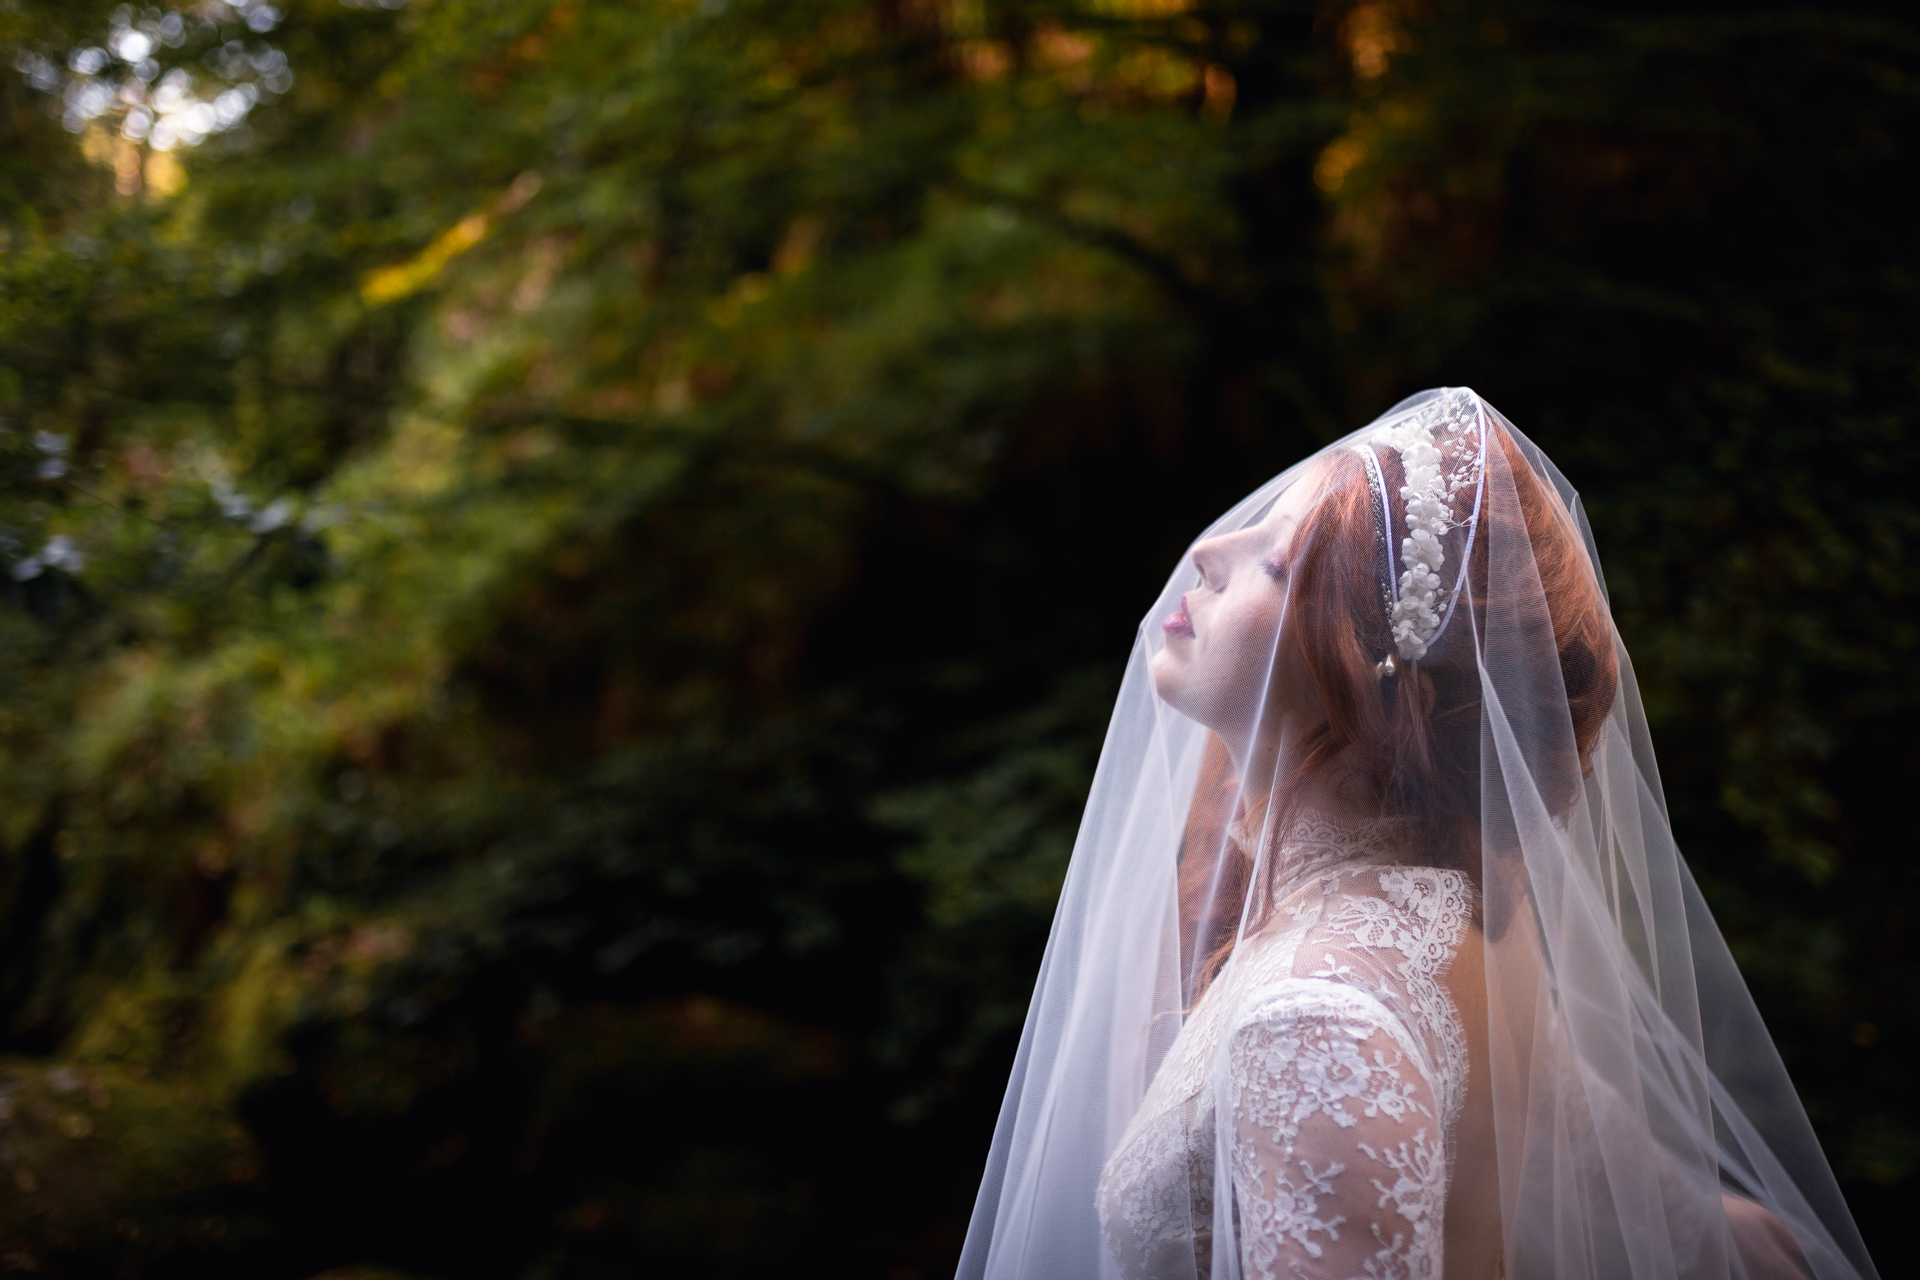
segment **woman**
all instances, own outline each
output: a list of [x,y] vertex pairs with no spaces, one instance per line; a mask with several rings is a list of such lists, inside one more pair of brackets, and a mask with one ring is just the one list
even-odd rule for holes
[[1672,841],[1636,690],[1573,491],[1539,452],[1471,390],[1426,392],[1260,488],[1198,541],[1136,643],[1074,853],[959,1271],[970,1277],[1549,1277],[1600,1280],[1874,1275],[1772,1044]]

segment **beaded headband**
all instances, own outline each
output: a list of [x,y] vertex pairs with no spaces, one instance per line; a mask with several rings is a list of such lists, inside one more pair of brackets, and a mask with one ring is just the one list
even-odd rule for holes
[[[1486,413],[1478,395],[1466,388],[1449,388],[1380,428],[1352,448],[1366,464],[1374,508],[1382,577],[1382,597],[1394,646],[1402,661],[1420,661],[1445,631],[1466,578],[1483,495],[1487,439]],[[1386,479],[1377,454],[1377,448],[1391,448],[1400,455],[1404,479],[1398,493],[1405,505],[1407,536],[1399,541],[1397,565]],[[1442,579],[1450,543],[1456,545],[1460,564],[1449,588]],[[1473,490],[1471,508],[1464,518],[1456,514],[1468,486]],[[1382,675],[1394,674],[1392,655],[1381,666]]]

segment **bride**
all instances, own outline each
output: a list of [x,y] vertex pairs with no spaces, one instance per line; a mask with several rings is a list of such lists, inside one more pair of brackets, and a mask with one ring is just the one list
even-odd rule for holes
[[1544,456],[1476,393],[1458,388],[1422,393],[1258,489],[1198,540],[1136,641],[1073,856],[960,1265],[962,1279],[1093,1277],[1641,1280],[1875,1275],[1770,1039],[1671,837],[1644,718],[1575,494]]

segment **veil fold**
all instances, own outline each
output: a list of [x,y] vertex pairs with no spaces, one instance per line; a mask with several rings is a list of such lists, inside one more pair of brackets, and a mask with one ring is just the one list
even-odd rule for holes
[[[1545,455],[1471,389],[1444,388],[1419,394],[1259,487],[1212,524],[1169,578],[1134,642],[1062,891],[958,1270],[962,1280],[1320,1275],[1656,1280],[1876,1275],[1760,1015],[1674,841],[1632,665],[1607,612],[1598,555],[1577,494]],[[1306,1102],[1278,1120],[1249,1112],[1241,1058],[1255,1044],[1286,1057],[1288,1029],[1312,1024],[1318,1047],[1359,1048],[1358,1071],[1432,1086],[1402,1091],[1421,1136],[1391,1168],[1430,1148],[1443,1169],[1379,1177],[1375,1226],[1295,1200],[1278,1220],[1269,1211],[1274,1182],[1325,1188],[1358,1159],[1313,1148]],[[1215,654],[1241,615],[1186,613],[1189,595],[1225,601],[1229,573],[1255,574],[1268,630],[1242,640],[1236,660],[1259,674],[1174,707],[1161,688],[1182,653]],[[1288,930],[1320,944],[1339,910],[1437,922],[1431,886],[1465,886],[1473,907],[1445,947],[1305,956]],[[1173,1128],[1186,1153],[1139,1187],[1114,1189],[1116,1155],[1175,1094],[1176,1072],[1196,1082]],[[1371,1141],[1355,1084],[1348,1102],[1319,1102],[1329,1140]],[[1116,1230],[1108,1202],[1161,1205],[1132,1236]],[[1375,985],[1341,975],[1385,954]],[[1263,1125],[1279,1144],[1258,1164]]]

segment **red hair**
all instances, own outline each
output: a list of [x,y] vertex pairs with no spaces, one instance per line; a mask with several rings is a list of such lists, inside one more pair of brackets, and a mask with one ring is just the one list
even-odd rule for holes
[[[1473,628],[1496,615],[1515,643],[1501,657],[1524,665],[1512,687],[1541,705],[1502,707],[1510,722],[1535,734],[1522,744],[1544,798],[1556,812],[1572,803],[1618,688],[1618,660],[1610,614],[1582,539],[1556,493],[1537,476],[1508,431],[1494,427],[1483,502],[1465,589],[1471,621],[1451,630],[1425,659],[1389,679],[1376,674],[1392,643],[1380,592],[1374,507],[1363,461],[1348,451],[1333,455],[1321,478],[1322,491],[1293,534],[1291,595],[1285,637],[1325,712],[1274,789],[1273,812],[1250,825],[1267,830],[1270,843],[1292,827],[1310,783],[1332,779],[1377,804],[1382,815],[1418,814],[1422,861],[1480,877],[1481,675]],[[1225,743],[1209,734],[1182,844],[1179,880],[1182,955],[1190,960],[1190,995],[1196,999],[1234,945],[1254,867],[1226,830],[1243,808]],[[1246,930],[1257,930],[1272,902],[1277,859],[1267,858]],[[1389,494],[1400,488],[1398,457],[1382,458]]]

